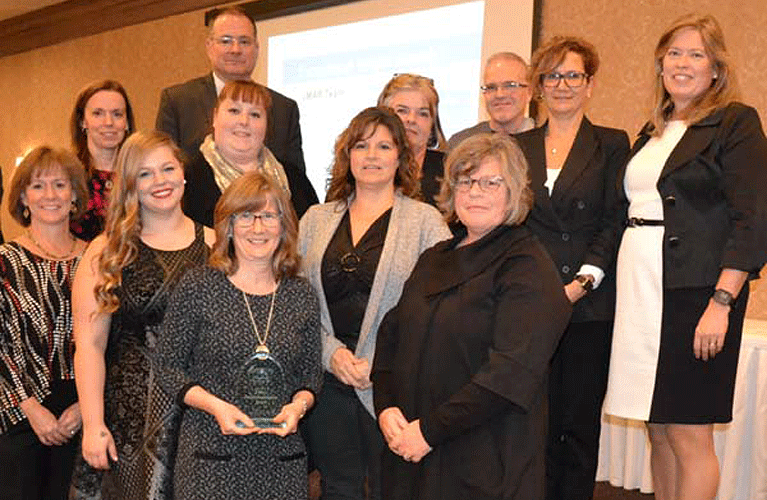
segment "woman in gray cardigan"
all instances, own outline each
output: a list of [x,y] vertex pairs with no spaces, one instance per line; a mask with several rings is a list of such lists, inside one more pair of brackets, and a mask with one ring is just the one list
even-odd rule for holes
[[323,391],[307,424],[311,452],[322,479],[323,499],[348,498],[365,499],[364,486],[367,478],[369,498],[380,499],[380,456],[385,444],[374,418],[370,372],[378,327],[385,313],[397,303],[403,285],[420,254],[435,243],[450,237],[450,231],[435,208],[410,198],[418,193],[417,167],[400,120],[389,107],[367,108],[358,114],[337,140],[327,203],[311,207],[301,220],[299,230],[299,252],[303,258],[303,272],[315,288],[320,299],[323,365],[326,371]]

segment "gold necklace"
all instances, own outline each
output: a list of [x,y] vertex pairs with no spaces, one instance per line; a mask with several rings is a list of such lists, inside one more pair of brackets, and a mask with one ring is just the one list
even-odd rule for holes
[[27,227],[26,234],[27,236],[37,248],[39,250],[48,258],[54,260],[65,260],[73,254],[76,246],[77,240],[76,238],[72,237],[70,232],[70,236],[72,239],[72,243],[71,247],[67,253],[63,255],[57,255],[47,251],[33,236],[31,230]]
[[270,331],[270,326],[274,309],[276,294],[280,284],[280,281],[278,281],[272,295],[271,303],[268,315],[265,333],[263,339],[262,339],[253,316],[251,308],[244,290],[242,292],[248,313],[255,333],[259,343],[256,349],[256,353],[260,353],[269,354],[269,350],[266,345],[266,341],[268,338]]

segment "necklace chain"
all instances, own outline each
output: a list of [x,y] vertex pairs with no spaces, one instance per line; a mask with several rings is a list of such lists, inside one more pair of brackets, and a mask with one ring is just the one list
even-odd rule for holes
[[27,228],[26,233],[27,237],[31,240],[34,245],[47,257],[54,260],[63,260],[71,256],[74,252],[77,243],[77,239],[71,236],[72,242],[71,246],[68,252],[62,255],[57,255],[47,251],[34,237],[31,230]]
[[275,302],[277,292],[280,285],[280,281],[278,281],[274,290],[272,293],[271,303],[268,315],[265,333],[263,339],[262,338],[258,329],[245,291],[242,291],[243,296],[246,306],[254,331],[259,343],[257,348],[257,352],[264,351],[268,353],[268,349],[266,347],[266,342],[270,332],[270,328]]

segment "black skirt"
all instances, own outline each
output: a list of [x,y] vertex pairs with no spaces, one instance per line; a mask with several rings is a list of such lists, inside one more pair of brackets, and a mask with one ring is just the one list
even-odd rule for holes
[[649,422],[655,423],[702,424],[731,422],[734,388],[749,286],[745,284],[731,310],[723,350],[712,359],[705,361],[695,358],[693,348],[695,329],[714,291],[712,287],[670,290],[664,289],[663,309],[660,346],[653,397]]

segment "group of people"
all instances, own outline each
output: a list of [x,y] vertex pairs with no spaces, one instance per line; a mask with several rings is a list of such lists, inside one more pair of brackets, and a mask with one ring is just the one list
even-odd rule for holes
[[[756,110],[738,102],[736,81],[718,22],[708,15],[677,19],[664,33],[655,49],[655,108],[632,148],[626,132],[592,124],[585,115],[600,63],[596,48],[579,37],[553,37],[534,52],[530,66],[514,53],[496,53],[486,62],[481,88],[490,119],[445,139],[439,119],[437,89],[429,77],[396,74],[381,92],[377,105],[359,112],[336,141],[325,203],[320,204],[305,172],[296,102],[250,80],[258,48],[255,25],[243,10],[228,7],[213,18],[206,44],[212,73],[163,91],[155,131],[136,131],[128,93],[111,79],[89,85],[77,98],[70,125],[74,152],[43,146],[30,151],[15,171],[8,192],[9,211],[25,232],[0,247],[0,455],[3,465],[0,489],[7,498],[152,499],[307,498],[307,468],[320,470],[322,499],[590,499],[593,493],[602,407],[608,413],[648,423],[654,486],[658,500],[714,499],[719,480],[712,424],[731,420],[733,391],[749,278],[756,278],[767,257],[767,199],[759,190],[766,184],[767,142]],[[255,363],[269,363],[258,376],[279,402],[266,425],[249,410],[255,395],[242,390],[242,374]],[[538,126],[524,113],[535,96],[546,118]]]

